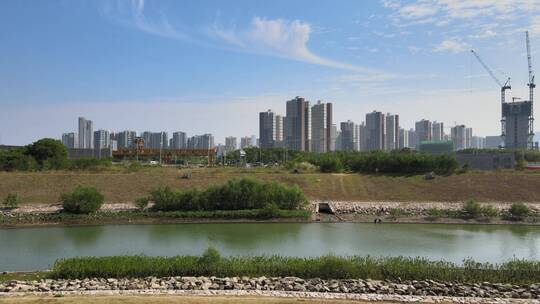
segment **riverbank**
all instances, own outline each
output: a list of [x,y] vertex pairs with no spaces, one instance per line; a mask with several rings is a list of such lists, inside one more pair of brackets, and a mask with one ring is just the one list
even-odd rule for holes
[[141,211],[134,203],[115,203],[104,204],[99,212],[87,215],[63,213],[61,204],[46,204],[24,205],[16,209],[0,209],[0,228],[65,225],[69,226],[86,225],[127,224],[160,224],[183,223],[217,223],[266,222],[329,222],[372,223],[376,222],[387,223],[448,224],[479,224],[502,225],[540,225],[540,203],[525,203],[530,211],[529,215],[520,219],[516,218],[510,219],[504,216],[510,207],[510,203],[500,202],[480,203],[483,207],[488,206],[497,211],[500,215],[488,217],[468,218],[461,217],[459,212],[463,209],[464,202],[357,202],[335,201],[313,201],[303,210],[280,210],[274,214],[268,214],[263,210],[204,211],[184,212],[163,212]]
[[[0,172],[0,199],[5,198],[10,192],[18,195],[23,205],[42,204],[53,204],[57,202],[60,194],[72,191],[76,186],[83,185],[89,187],[94,187],[104,194],[106,202],[125,203],[147,195],[152,188],[168,186],[176,189],[205,188],[209,185],[222,184],[232,178],[240,179],[244,177],[249,177],[265,181],[276,181],[289,186],[298,185],[306,196],[311,200],[354,201],[390,201],[413,202],[429,201],[450,202],[466,201],[473,198],[482,202],[540,202],[540,176],[539,172],[501,170],[497,171],[471,172],[446,176],[437,176],[431,180],[426,180],[423,175],[409,176],[400,176],[306,172],[295,174],[282,168],[198,168],[190,169],[164,168],[144,168],[137,172],[81,171],[11,172]],[[191,179],[181,178],[189,172]]]
[[179,295],[223,295],[236,296],[257,295],[277,297],[295,297],[321,299],[342,299],[372,301],[427,302],[432,301],[440,302],[477,303],[540,303],[540,284],[526,285],[517,285],[488,283],[474,284],[443,282],[429,280],[421,281],[384,281],[355,279],[343,280],[302,279],[294,277],[275,278],[257,277],[234,277],[228,278],[206,277],[167,277],[163,278],[149,277],[142,279],[105,279],[14,281],[0,284],[0,299],[11,299],[15,296],[44,295],[54,296],[63,295],[111,295],[156,294]]

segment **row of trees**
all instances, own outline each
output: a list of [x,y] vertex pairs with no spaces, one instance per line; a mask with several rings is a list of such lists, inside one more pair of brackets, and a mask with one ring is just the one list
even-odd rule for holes
[[8,150],[0,150],[0,170],[7,171],[26,171],[37,170],[62,169],[66,167],[68,163],[67,150],[63,144],[58,140],[46,138],[37,141],[29,145],[20,148]]
[[[256,163],[260,162],[268,164],[274,163],[287,164],[290,168],[295,167],[294,164],[305,162],[318,166],[322,172],[341,172],[346,171],[351,172],[393,174],[415,174],[431,172],[436,172],[440,174],[449,174],[458,168],[458,163],[454,156],[450,155],[434,155],[416,152],[408,149],[392,151],[374,151],[370,152],[348,151],[339,151],[324,153],[314,153],[288,150],[284,148],[261,149],[257,148],[244,148],[246,163]],[[228,154],[231,159],[240,160],[240,154],[238,150]]]
[[47,138],[36,141],[29,145],[19,148],[7,150],[0,150],[0,171],[24,171],[47,170],[58,170],[62,169],[79,170],[85,170],[111,166],[111,160],[106,158],[98,159],[99,158],[68,159],[67,148],[58,140]]
[[313,154],[309,156],[308,161],[318,166],[322,172],[339,172],[346,171],[373,174],[373,173],[390,174],[418,174],[430,172],[435,172],[439,174],[450,174],[458,168],[458,163],[454,156],[446,155],[434,155],[416,152],[408,150],[387,152],[383,151],[363,152],[356,152],[344,151],[320,154]]

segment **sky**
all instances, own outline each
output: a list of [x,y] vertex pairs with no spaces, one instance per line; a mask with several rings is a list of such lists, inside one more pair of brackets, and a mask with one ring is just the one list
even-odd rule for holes
[[184,131],[189,135],[213,133],[217,142],[224,142],[224,137],[258,134],[258,113],[270,109],[285,115],[285,101],[301,95],[312,102],[320,100],[334,103],[334,122],[349,120],[359,123],[365,120],[365,113],[375,110],[400,114],[401,126],[409,128],[422,118],[444,122],[446,127],[462,124],[472,127],[475,136],[498,135],[500,131],[500,88],[470,53],[473,48],[503,83],[510,76],[513,90],[507,96],[528,98],[528,75],[524,31],[530,32],[533,66],[540,61],[540,0],[469,0],[392,1],[322,0],[225,1],[125,0],[2,0],[0,7],[0,144],[22,145],[44,137],[60,138],[63,132],[76,132],[78,115],[94,120],[94,129],[150,131]]

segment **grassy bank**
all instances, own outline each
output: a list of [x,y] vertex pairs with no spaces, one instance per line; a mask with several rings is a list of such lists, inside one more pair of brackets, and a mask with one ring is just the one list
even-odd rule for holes
[[[424,180],[423,176],[382,176],[355,174],[337,174],[309,172],[300,174],[292,174],[287,170],[276,168],[257,168],[253,169],[231,168],[204,168],[189,170],[181,170],[173,168],[144,168],[137,172],[109,170],[99,172],[77,171],[19,172],[0,172],[0,198],[4,198],[10,193],[18,193],[22,204],[43,203],[57,203],[59,194],[71,191],[80,185],[96,187],[105,197],[105,202],[132,202],[148,193],[152,188],[168,186],[177,189],[187,189],[195,187],[205,188],[212,184],[221,184],[233,178],[251,177],[268,181],[277,181],[289,186],[298,185],[302,191],[309,199],[363,201],[465,201],[472,198],[484,202],[502,201],[507,202],[531,202],[540,201],[540,174],[526,171],[522,172],[510,171],[476,172],[446,176],[439,176],[433,180]],[[181,176],[188,171],[192,173],[191,179],[182,179]]]
[[195,221],[210,220],[257,220],[286,219],[295,220],[293,219],[307,220],[311,215],[310,211],[302,210],[277,210],[272,214],[268,214],[266,210],[262,209],[253,209],[251,210],[211,211],[180,211],[158,212],[127,211],[115,212],[99,212],[91,214],[48,213],[32,214],[20,214],[13,216],[0,215],[0,226],[36,225],[43,224],[97,224],[108,223],[167,222],[197,220]]
[[49,277],[56,278],[78,279],[95,277],[102,278],[142,277],[153,276],[161,277],[174,276],[217,276],[221,277],[242,276],[255,276],[280,277],[293,276],[305,278],[342,279],[360,278],[364,279],[395,280],[399,278],[405,280],[421,280],[428,279],[444,281],[473,282],[490,282],[526,284],[540,281],[540,262],[516,260],[502,264],[479,263],[472,261],[466,261],[461,265],[440,261],[430,261],[423,258],[389,257],[378,258],[357,256],[349,257],[326,256],[314,258],[283,257],[279,256],[239,257],[221,257],[217,251],[210,249],[201,256],[152,257],[144,256],[86,257],[59,260],[54,265]]

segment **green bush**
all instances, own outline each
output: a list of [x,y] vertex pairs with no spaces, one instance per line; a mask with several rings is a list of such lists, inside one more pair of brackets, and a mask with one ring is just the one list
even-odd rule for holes
[[479,203],[473,200],[469,200],[471,201],[466,202],[463,208],[463,215],[467,218],[477,218],[484,217],[488,218],[495,217],[499,215],[499,211],[494,207],[490,205],[487,205],[483,206]]
[[316,162],[316,165],[318,165],[321,172],[325,173],[329,173],[334,172],[334,173],[341,172],[344,170],[343,165],[340,158],[335,154],[325,153],[318,158]]
[[158,188],[151,190],[148,200],[154,203],[153,210],[158,211],[198,211],[262,209],[269,204],[275,204],[279,209],[292,210],[297,210],[307,203],[307,199],[297,186],[288,187],[276,182],[264,182],[252,179],[245,178],[241,179],[233,179],[222,185],[213,185],[204,190],[195,189],[183,190],[174,190],[168,187]]
[[463,210],[464,214],[468,217],[475,218],[480,217],[482,213],[482,209],[481,205],[477,202],[473,200],[470,200],[466,202],[463,208]]
[[96,189],[92,187],[78,187],[71,193],[66,193],[62,194],[60,199],[62,203],[64,211],[69,213],[82,214],[86,214],[98,211],[101,207],[104,201],[104,196]]
[[7,208],[14,209],[12,208],[17,208],[19,204],[19,199],[17,195],[18,194],[13,194],[11,193],[7,195],[3,202],[4,207]]
[[530,208],[526,205],[523,203],[513,203],[510,208],[509,211],[510,215],[517,218],[522,218],[528,216],[530,213]]
[[260,212],[260,216],[263,218],[272,218],[279,217],[280,215],[280,210],[278,205],[274,203],[268,203]]
[[182,276],[216,276],[220,277],[253,276],[281,277],[292,276],[308,279],[312,278],[333,279],[414,280],[433,280],[451,282],[486,282],[520,284],[532,284],[540,281],[540,262],[536,261],[515,260],[501,264],[479,263],[468,259],[461,265],[443,261],[433,261],[418,257],[371,257],[353,256],[349,257],[329,256],[303,258],[299,257],[265,256],[237,257],[223,257],[214,249],[209,249],[201,256],[152,257],[142,256],[87,257],[63,259],[56,261],[49,276],[53,278],[70,279],[99,278],[122,278],[155,276],[159,277]]
[[145,210],[147,207],[149,203],[149,199],[145,197],[143,197],[135,200],[135,205],[141,210]]

